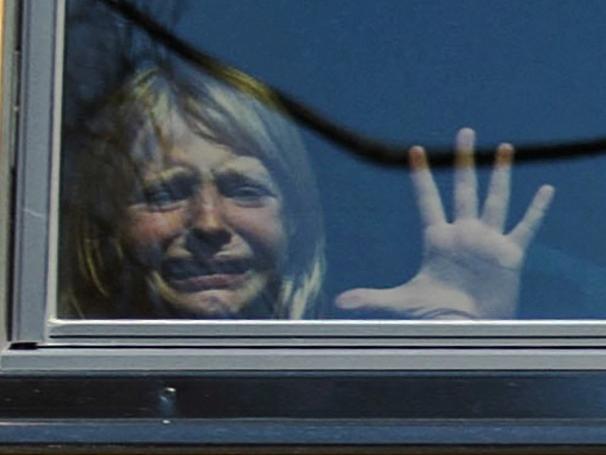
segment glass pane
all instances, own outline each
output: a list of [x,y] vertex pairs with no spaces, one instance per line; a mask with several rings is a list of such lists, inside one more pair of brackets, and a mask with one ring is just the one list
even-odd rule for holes
[[[511,144],[575,142],[600,137],[604,126],[606,30],[603,26],[606,4],[598,1],[397,1],[164,1],[130,2],[136,9],[200,52],[216,57],[229,68],[195,64],[101,1],[69,0],[67,10],[61,163],[59,294],[58,317],[68,319],[408,319],[421,320],[496,319],[603,319],[605,314],[606,250],[601,239],[606,220],[601,209],[606,161],[600,154],[528,161],[520,152],[510,178]],[[326,120],[386,144],[425,145],[410,150],[411,166],[383,166],[359,159],[317,131],[292,118],[274,92],[246,77],[252,76],[311,108]],[[497,150],[496,166],[472,164],[474,147]],[[446,147],[455,151],[457,165],[429,165]]]

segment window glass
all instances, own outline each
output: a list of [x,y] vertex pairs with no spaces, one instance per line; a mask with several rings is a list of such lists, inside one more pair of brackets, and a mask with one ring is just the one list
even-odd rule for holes
[[[145,16],[171,31],[175,38],[227,65],[220,72],[199,66],[100,1],[68,0],[64,63],[57,317],[64,319],[351,319],[452,320],[603,319],[605,315],[606,252],[603,241],[606,159],[598,155],[528,160],[513,151],[516,145],[567,143],[601,137],[604,129],[606,31],[603,26],[605,2],[397,1],[154,1],[129,3]],[[384,144],[402,144],[409,166],[385,166],[358,159],[349,150],[291,117],[269,86],[313,109],[321,118]],[[494,164],[473,165],[473,149],[494,150]],[[453,165],[438,158],[452,149]]]

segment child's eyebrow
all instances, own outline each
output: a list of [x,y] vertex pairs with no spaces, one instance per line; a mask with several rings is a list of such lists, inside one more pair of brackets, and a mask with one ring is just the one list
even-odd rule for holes
[[171,181],[175,179],[186,178],[197,178],[196,172],[192,169],[182,166],[176,166],[152,174],[144,178],[143,183],[143,187],[152,187],[157,185],[161,185]]
[[225,168],[215,172],[216,176],[221,177],[239,177],[247,179],[270,182],[274,180],[272,178],[268,173],[260,171],[260,172],[255,171],[230,168]]
[[272,181],[274,180],[271,174],[264,164],[256,158],[254,158],[247,156],[241,156],[227,161],[216,171],[216,173],[225,175],[226,174],[249,175],[256,178],[268,181]]

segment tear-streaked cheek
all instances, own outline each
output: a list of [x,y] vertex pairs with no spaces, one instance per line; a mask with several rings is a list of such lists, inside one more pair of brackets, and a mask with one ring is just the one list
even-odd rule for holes
[[282,218],[281,204],[277,202],[261,207],[253,208],[245,208],[233,206],[227,211],[227,218],[230,224],[249,246],[253,251],[257,262],[267,268],[278,268],[286,253],[286,247],[287,243],[285,230]]
[[150,247],[156,245],[163,245],[170,241],[182,233],[185,227],[184,225],[187,218],[186,210],[182,209],[166,212],[154,212],[132,208],[128,212],[128,220],[125,227],[126,236],[130,244],[138,248]]

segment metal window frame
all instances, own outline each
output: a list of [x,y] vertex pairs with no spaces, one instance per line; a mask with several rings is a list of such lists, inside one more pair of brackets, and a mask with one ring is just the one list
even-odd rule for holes
[[0,116],[0,253],[0,346],[7,341],[7,322],[10,294],[9,290],[11,255],[10,246],[11,233],[12,181],[12,175],[14,163],[14,124],[13,126],[15,103],[14,97],[15,93],[14,85],[17,80],[15,73],[16,66],[15,60],[19,55],[15,52],[16,8],[15,2],[8,2],[0,1],[0,98],[2,105]]
[[[259,368],[310,369],[318,368],[391,369],[435,369],[460,367],[467,369],[525,369],[540,365],[550,368],[606,369],[601,350],[606,344],[606,321],[288,321],[181,321],[169,320],[139,321],[105,320],[85,321],[63,320],[55,318],[59,164],[60,150],[61,84],[64,0],[24,0],[21,33],[22,63],[19,74],[20,108],[16,120],[19,125],[16,159],[15,229],[11,337],[13,343],[38,347],[35,351],[7,349],[2,358],[2,368],[17,369],[39,366],[71,369],[76,365],[83,368],[111,369],[117,366],[124,369],[148,368],[239,369]],[[166,349],[177,355],[167,358]]]

